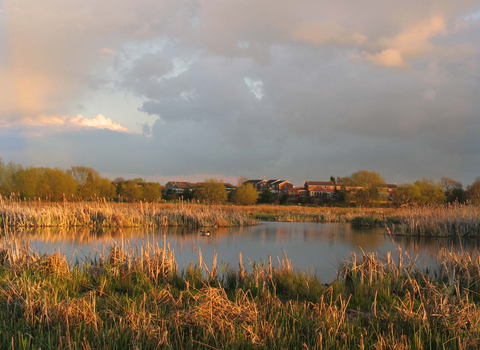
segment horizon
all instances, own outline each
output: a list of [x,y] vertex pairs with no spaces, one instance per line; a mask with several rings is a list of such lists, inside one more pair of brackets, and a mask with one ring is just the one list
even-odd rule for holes
[[[113,182],[118,178],[122,178],[126,181],[132,181],[140,178],[146,182],[154,182],[159,184],[162,186],[169,182],[182,182],[201,183],[209,179],[214,179],[235,186],[237,186],[239,180],[243,178],[247,180],[281,180],[286,181],[298,188],[303,187],[306,182],[331,182],[329,177],[324,179],[316,178],[309,178],[300,182],[302,184],[298,185],[287,178],[277,177],[265,178],[267,177],[256,177],[248,178],[244,176],[230,176],[228,177],[217,174],[198,174],[175,177],[143,176],[139,174],[107,174],[99,172],[100,176],[108,179]],[[436,179],[427,177],[423,177],[410,182],[400,182],[400,183],[389,181],[379,174],[384,180],[386,185],[402,185],[404,184],[413,183],[418,180],[433,180],[437,183],[441,183],[441,179]],[[479,176],[471,183],[466,184],[460,181],[459,180],[465,190],[468,186],[472,184],[480,178]],[[25,168],[33,166],[12,162]],[[60,167],[63,171],[67,171],[76,165],[72,165],[71,167],[65,168]],[[352,175],[354,173],[342,176],[334,176],[338,179]],[[359,171],[365,170],[371,172],[377,172],[374,170],[360,169]],[[92,170],[97,171],[96,169],[90,167]],[[2,162],[2,158],[0,158],[0,165]],[[3,162],[5,166],[9,163]],[[445,179],[449,177],[441,177]],[[456,181],[458,179],[451,179]]]

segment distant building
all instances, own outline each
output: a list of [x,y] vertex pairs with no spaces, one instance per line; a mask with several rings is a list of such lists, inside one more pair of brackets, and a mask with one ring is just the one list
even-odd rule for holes
[[248,180],[244,182],[243,181],[243,185],[248,184],[252,184],[257,190],[257,191],[261,192],[266,186],[267,182],[265,179],[261,179],[259,180]]
[[271,192],[278,195],[283,194],[288,194],[288,191],[294,187],[289,181],[277,179],[273,179],[269,180],[262,179],[260,180],[247,180],[242,184],[251,184],[260,192],[266,188],[270,188]]
[[[201,187],[206,183],[204,182],[195,182],[197,183],[190,182],[174,181],[170,181],[166,183],[164,192],[170,191],[177,194],[181,194],[185,192],[186,190],[188,191],[192,191],[196,188]],[[227,192],[232,190],[236,187],[229,183],[224,183],[225,188]]]
[[[333,196],[335,192],[335,185],[333,182],[329,181],[328,182],[324,181],[306,181],[304,187],[307,196],[312,197],[317,197],[323,195]],[[339,190],[341,185],[337,183],[337,190]]]
[[397,185],[398,184],[386,184],[385,187],[381,188],[378,189],[379,194],[383,197],[387,198],[391,200],[394,199],[396,193]]
[[290,198],[295,198],[304,197],[307,195],[307,191],[306,191],[304,186],[300,187],[297,187],[293,186],[293,187],[287,190],[287,193]]
[[[326,195],[332,197],[335,192],[335,184],[330,181],[306,181],[304,185],[307,196],[312,197],[317,197],[322,195]],[[396,192],[397,184],[386,184],[385,187],[378,188],[378,193],[383,197],[390,199],[392,199]],[[342,183],[337,183],[336,187],[338,192],[342,188],[348,191],[354,191],[364,188],[360,186],[346,185]]]
[[170,181],[166,183],[165,187],[165,191],[171,191],[171,192],[179,194],[180,193],[184,193],[185,190],[193,190],[195,186],[194,185],[193,183],[189,182],[174,181]]
[[272,192],[272,193],[280,195],[281,194],[288,194],[288,190],[293,188],[294,186],[289,181],[276,179],[277,180],[268,180],[266,186],[269,187]]
[[[223,183],[224,186],[227,192],[228,192],[236,188],[236,187],[229,183]],[[195,183],[190,183],[195,187],[201,187],[206,183],[204,182],[199,182]]]

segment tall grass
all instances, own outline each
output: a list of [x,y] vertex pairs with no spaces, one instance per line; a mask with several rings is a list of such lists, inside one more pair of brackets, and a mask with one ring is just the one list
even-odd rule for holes
[[256,219],[264,221],[302,222],[331,223],[344,223],[349,222],[356,217],[375,216],[391,215],[396,210],[391,208],[349,208],[327,207],[282,206],[274,205],[259,205],[257,206],[244,206],[234,207],[238,210]]
[[141,227],[225,227],[249,225],[256,225],[258,220],[293,222],[311,222],[324,223],[328,222],[351,223],[355,226],[384,226],[389,233],[396,235],[439,236],[459,236],[466,237],[480,234],[480,207],[476,206],[459,204],[396,209],[390,208],[322,208],[271,206],[213,206],[187,202],[155,204],[149,203],[123,204],[100,201],[95,202],[59,203],[25,202],[12,201],[0,199],[0,229],[11,227],[20,228],[53,227],[128,228]]
[[108,248],[97,258],[87,260],[86,264],[71,266],[60,253],[40,256],[29,250],[27,243],[6,232],[0,241],[0,348],[31,349],[95,349],[141,348],[204,349],[297,349],[476,349],[480,344],[480,256],[446,249],[438,255],[440,269],[435,273],[421,272],[411,260],[394,259],[391,253],[381,258],[374,254],[353,255],[340,266],[337,279],[329,285],[324,285],[314,276],[295,270],[286,255],[252,265],[248,272],[240,252],[238,269],[218,265],[215,254],[212,263],[204,261],[200,250],[198,261],[181,270],[177,267],[173,251],[164,243],[162,247],[146,242],[135,250],[122,241]]
[[445,236],[464,237],[480,235],[480,206],[453,204],[454,205],[431,206],[412,208],[406,208],[399,210],[396,214],[396,220],[387,223],[387,228],[392,234],[399,235],[438,236]]
[[194,227],[221,227],[251,225],[256,225],[256,221],[239,212],[226,207],[195,204],[189,204],[181,202],[176,204],[152,204],[148,203],[128,204],[122,204],[106,202],[48,203],[34,202],[18,202],[1,200],[0,205],[0,228],[13,227],[19,228],[32,227],[155,227],[171,226]]

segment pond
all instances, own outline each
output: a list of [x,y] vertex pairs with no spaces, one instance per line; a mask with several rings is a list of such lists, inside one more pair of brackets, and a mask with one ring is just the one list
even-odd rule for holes
[[185,267],[191,262],[197,263],[200,249],[207,266],[211,265],[213,252],[217,252],[219,265],[224,264],[238,270],[239,252],[243,254],[243,261],[247,265],[251,262],[261,263],[268,262],[268,256],[272,256],[272,261],[278,266],[278,258],[283,259],[284,250],[296,268],[316,274],[323,283],[335,280],[340,263],[350,258],[352,251],[358,254],[376,252],[381,256],[391,251],[394,257],[398,257],[399,246],[410,258],[415,258],[419,267],[436,266],[436,254],[443,248],[451,247],[472,250],[478,248],[478,240],[474,239],[460,241],[444,238],[410,237],[392,237],[385,235],[382,228],[366,229],[356,229],[347,224],[290,223],[278,222],[266,222],[256,226],[212,229],[209,237],[202,236],[199,230],[178,228],[140,229],[128,229],[105,231],[93,231],[89,229],[42,229],[20,233],[30,241],[31,248],[39,254],[57,252],[65,255],[71,262],[84,261],[88,257],[92,258],[103,251],[106,255],[113,242],[123,243],[134,249],[140,246],[146,241],[163,245],[164,235],[167,243],[174,250],[179,269]]

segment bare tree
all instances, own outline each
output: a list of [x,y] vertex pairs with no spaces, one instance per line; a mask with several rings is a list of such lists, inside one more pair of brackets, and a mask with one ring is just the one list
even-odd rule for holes
[[237,181],[237,185],[238,187],[242,185],[243,185],[243,183],[249,180],[248,178],[244,176],[240,176]]

